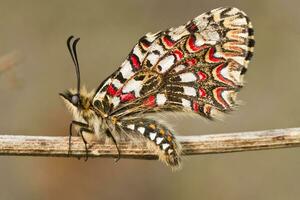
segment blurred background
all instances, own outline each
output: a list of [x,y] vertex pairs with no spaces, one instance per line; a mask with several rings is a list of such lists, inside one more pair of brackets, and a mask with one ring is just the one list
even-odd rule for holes
[[[246,77],[247,84],[238,97],[245,103],[237,111],[227,116],[223,121],[212,122],[191,118],[169,118],[169,122],[176,125],[177,132],[186,135],[207,134],[295,127],[300,127],[299,85],[300,63],[300,24],[299,1],[295,0],[284,1],[280,0],[245,0],[237,1],[212,0],[208,1],[200,0],[162,0],[144,1],[140,0],[124,1],[78,1],[36,1],[30,0],[24,1],[0,0],[0,134],[15,134],[61,136],[68,136],[68,127],[71,117],[57,93],[76,85],[74,68],[66,47],[66,38],[72,34],[82,37],[79,46],[79,58],[82,74],[82,80],[89,89],[95,88],[121,64],[137,40],[147,32],[154,32],[183,24],[199,14],[221,6],[234,6],[246,11],[254,25],[256,42],[255,54]],[[117,199],[129,200],[140,199],[219,199],[268,200],[299,199],[300,161],[300,148],[186,157],[182,171],[174,173],[158,161],[120,160],[116,165],[112,159],[91,159],[87,162],[71,158],[0,157],[0,199]]]

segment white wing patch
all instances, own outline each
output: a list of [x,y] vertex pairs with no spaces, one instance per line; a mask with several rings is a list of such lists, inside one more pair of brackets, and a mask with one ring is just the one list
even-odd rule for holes
[[140,97],[140,91],[142,88],[143,87],[142,83],[144,82],[140,81],[136,81],[135,79],[132,79],[123,87],[122,92],[124,93],[128,93],[134,91],[136,97]]
[[173,55],[169,55],[171,56],[168,56],[161,60],[158,64],[160,67],[161,65],[161,68],[160,73],[164,73],[165,72],[173,65],[175,61],[175,57]]
[[179,77],[181,78],[181,82],[193,82],[197,80],[197,77],[191,72],[187,72],[189,73],[180,74]]
[[187,86],[183,86],[184,91],[184,95],[185,94],[189,96],[196,96],[197,95],[196,90],[192,87]]
[[159,105],[164,105],[167,100],[166,96],[163,94],[157,94],[156,99],[157,102],[155,102]]
[[134,73],[132,70],[132,67],[129,61],[127,59],[123,64],[120,70],[120,71],[122,75],[125,79],[129,79]]

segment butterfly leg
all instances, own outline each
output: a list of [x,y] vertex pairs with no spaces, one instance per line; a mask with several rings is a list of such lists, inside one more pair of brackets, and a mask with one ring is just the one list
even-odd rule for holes
[[87,142],[84,137],[83,134],[83,132],[92,133],[93,133],[93,131],[85,127],[81,127],[79,131],[79,133],[83,141],[85,146],[86,154],[85,161],[89,160],[88,159],[88,151]]
[[71,138],[73,134],[72,135],[73,125],[76,125],[82,127],[88,128],[88,124],[87,124],[80,122],[76,121],[72,121],[70,124],[69,129],[69,145],[68,154],[72,153],[71,152]]
[[114,137],[111,133],[109,129],[105,129],[107,130],[105,132],[108,137],[112,139],[112,140],[115,145],[118,152],[118,156],[116,160],[114,161],[117,162],[120,160],[120,151],[115,138]]

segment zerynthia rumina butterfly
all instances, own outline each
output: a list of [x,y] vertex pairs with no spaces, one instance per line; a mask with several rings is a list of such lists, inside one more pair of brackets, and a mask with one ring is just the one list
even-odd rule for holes
[[155,119],[147,117],[147,114],[157,112],[185,112],[196,113],[211,120],[220,113],[225,113],[233,109],[236,104],[236,95],[243,85],[243,77],[247,69],[247,65],[253,54],[254,42],[253,29],[251,23],[245,13],[236,8],[218,8],[203,14],[191,20],[184,25],[155,33],[149,33],[142,37],[133,48],[127,58],[116,71],[100,84],[96,91],[88,92],[80,86],[80,74],[76,50],[76,46],[79,39],[73,40],[72,35],[68,40],[67,44],[76,68],[77,80],[77,90],[69,90],[61,94],[65,102],[72,113],[74,118],[70,125],[70,136],[72,132],[72,126],[75,125],[87,148],[87,141],[83,135],[92,135],[99,139],[109,137],[114,142],[119,153],[118,142],[124,136],[147,141],[148,146],[153,148],[163,162],[174,168],[178,167],[181,162],[181,147],[169,126]]

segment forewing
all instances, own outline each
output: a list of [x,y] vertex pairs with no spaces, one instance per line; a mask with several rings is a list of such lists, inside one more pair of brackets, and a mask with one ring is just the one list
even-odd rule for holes
[[117,70],[102,82],[97,89],[93,98],[93,102],[94,106],[102,110],[106,113],[110,111],[110,107],[112,103],[112,97],[116,96],[118,90],[123,87],[125,83],[135,75],[139,71],[143,69],[141,63],[145,58],[149,49],[154,42],[164,33],[158,32],[156,33],[147,33],[146,35],[139,39],[138,43],[135,45],[126,59]]
[[98,91],[94,99],[94,104],[98,99],[106,109],[107,113],[118,117],[131,116],[143,113],[168,110],[173,111],[193,111],[209,118],[217,111],[225,112],[230,110],[234,107],[236,94],[243,84],[243,76],[247,69],[248,63],[252,56],[254,42],[252,26],[244,12],[241,11],[236,8],[219,8],[203,14],[190,21],[185,25],[174,28],[152,35],[144,36],[134,48],[126,60],[115,74],[110,78],[106,82]]

